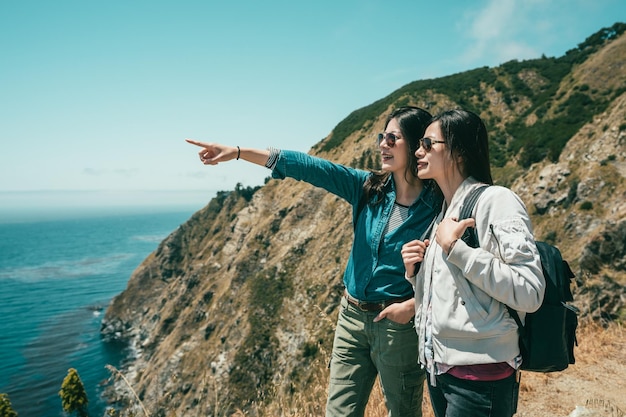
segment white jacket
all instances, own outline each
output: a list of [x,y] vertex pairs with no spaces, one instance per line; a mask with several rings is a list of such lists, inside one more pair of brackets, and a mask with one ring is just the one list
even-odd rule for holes
[[[473,216],[476,220],[476,227],[480,248],[471,248],[461,240],[457,241],[447,256],[434,238],[437,226],[444,217],[459,217],[460,207],[469,191],[481,184],[470,177],[464,181],[454,195],[449,207],[445,208],[445,202],[431,234],[430,243],[419,271],[413,282],[416,300],[416,326],[419,337],[419,356],[422,363],[426,365],[424,344],[426,339],[427,326],[431,326],[428,333],[432,338],[432,360],[437,363],[452,365],[484,364],[510,361],[519,355],[518,336],[518,326],[508,312],[506,304],[519,312],[523,321],[526,313],[536,311],[541,304],[546,287],[528,213],[521,199],[509,189],[501,186],[490,186],[481,195],[475,206]],[[428,321],[427,311],[430,307],[432,313]]]

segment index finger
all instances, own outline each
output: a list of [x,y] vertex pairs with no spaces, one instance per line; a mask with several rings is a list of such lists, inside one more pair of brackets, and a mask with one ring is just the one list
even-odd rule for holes
[[385,318],[386,318],[387,315],[384,308],[373,320],[373,322],[378,322]]
[[410,248],[417,246],[418,248],[420,245],[420,241],[416,239],[409,241],[404,244],[403,243],[403,247]]
[[203,147],[206,145],[203,143],[192,139],[186,138],[185,141],[189,143],[198,146]]
[[467,218],[460,221],[459,220],[459,224],[463,226],[465,228],[471,228],[475,227],[475,219],[473,218]]

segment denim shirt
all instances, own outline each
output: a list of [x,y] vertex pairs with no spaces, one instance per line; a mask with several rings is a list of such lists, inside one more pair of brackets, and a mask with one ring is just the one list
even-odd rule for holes
[[432,186],[425,185],[419,197],[409,208],[409,218],[397,228],[384,235],[385,227],[389,220],[396,197],[395,186],[392,175],[384,187],[385,191],[384,199],[380,203],[364,205],[359,214],[359,203],[364,192],[363,184],[372,173],[338,164],[300,152],[282,150],[272,173],[272,178],[283,179],[287,177],[306,182],[329,191],[351,204],[353,209],[354,238],[350,254],[343,278],[343,282],[349,294],[362,301],[375,302],[413,295],[412,285],[404,278],[405,270],[400,251],[404,243],[421,237],[437,213],[442,202],[441,194]]

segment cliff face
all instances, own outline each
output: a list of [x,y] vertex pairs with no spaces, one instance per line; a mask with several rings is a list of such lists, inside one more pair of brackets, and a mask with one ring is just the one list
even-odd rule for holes
[[[239,409],[251,415],[278,415],[271,410],[297,406],[315,415],[323,414],[328,361],[338,303],[342,292],[341,278],[352,239],[351,208],[333,195],[309,185],[291,180],[271,180],[257,190],[241,189],[221,193],[174,232],[134,272],[125,291],[113,300],[103,320],[103,337],[128,340],[135,354],[122,371],[153,416],[188,416],[229,415]],[[507,160],[493,169],[497,183],[508,185],[522,197],[533,216],[536,238],[556,243],[577,274],[576,302],[586,316],[601,320],[624,319],[626,267],[626,34],[606,41],[560,77],[548,99],[539,93],[555,83],[530,65],[521,65],[519,71],[505,76],[502,67],[482,71],[494,77],[479,82],[471,97],[457,97],[434,87],[414,92],[408,86],[346,118],[312,153],[343,164],[363,167],[377,164],[376,150],[371,139],[382,128],[385,115],[397,105],[412,104],[429,108],[432,112],[458,105],[481,112]],[[589,117],[578,125],[554,159],[541,159],[523,168],[518,162],[526,148],[515,147],[517,138],[505,130],[513,121],[521,122],[530,129],[555,118],[568,107],[573,94],[585,95],[591,102],[584,108]],[[526,86],[507,96],[498,85],[512,85],[520,81]],[[344,129],[348,120],[354,128]]]

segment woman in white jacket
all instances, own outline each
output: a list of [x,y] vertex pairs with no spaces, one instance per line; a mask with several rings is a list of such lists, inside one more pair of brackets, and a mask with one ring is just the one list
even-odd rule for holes
[[[462,110],[449,110],[433,118],[417,151],[419,179],[435,179],[443,193],[444,202],[429,239],[412,241],[403,246],[402,255],[407,277],[415,286],[416,308],[415,326],[419,336],[419,359],[428,372],[429,393],[436,417],[485,416],[511,416],[516,412],[521,358],[518,343],[518,326],[507,310],[507,305],[519,312],[521,317],[538,309],[543,298],[545,283],[528,213],[521,199],[508,188],[493,185],[490,169],[487,132],[484,123],[476,114]],[[472,218],[457,221],[464,199],[471,190],[485,184],[492,185],[485,190],[476,203]],[[474,227],[479,241],[479,248],[469,247],[461,238],[467,227]]]

